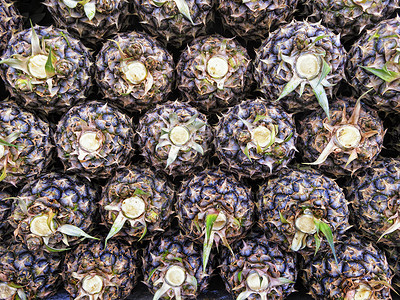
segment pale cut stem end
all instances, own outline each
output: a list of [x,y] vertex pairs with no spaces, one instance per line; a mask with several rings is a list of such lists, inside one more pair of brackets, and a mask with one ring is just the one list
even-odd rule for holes
[[102,138],[100,137],[98,132],[91,131],[83,133],[79,139],[79,146],[85,151],[89,153],[91,153],[97,151],[102,145]]
[[305,78],[309,80],[314,78],[318,76],[320,74],[321,70],[321,59],[315,55],[313,54],[307,53],[299,56],[296,62],[296,70],[298,74],[301,78]]
[[370,287],[364,284],[360,284],[360,285],[357,289],[353,290],[350,291],[346,293],[345,300],[367,300],[371,299],[372,295],[372,291]]
[[0,159],[2,159],[5,155],[5,146],[4,145],[0,145]]
[[216,79],[219,79],[223,77],[228,73],[229,67],[227,60],[224,58],[219,56],[215,56],[211,58],[210,58],[207,63],[207,73],[212,77]]
[[213,225],[212,231],[216,231],[220,230],[225,227],[227,220],[227,219],[224,213],[220,212],[219,213]]
[[336,131],[336,139],[339,145],[343,148],[347,149],[351,149],[357,147],[360,142],[362,138],[360,131],[355,127],[351,125],[345,125],[341,127]]
[[50,228],[48,222],[48,216],[46,215],[41,215],[34,218],[33,219],[30,224],[30,230],[33,234],[38,236],[45,237],[49,236],[54,233],[54,228]]
[[271,141],[271,130],[270,130],[264,126],[259,126],[253,130],[252,133],[252,139],[255,143],[256,144],[263,148],[267,146]]
[[255,273],[252,273],[247,277],[246,282],[247,286],[252,290],[257,292],[265,290],[267,287],[268,289],[269,282],[268,278],[265,276],[264,275],[260,276],[258,273],[254,272]]
[[46,69],[46,63],[48,58],[47,56],[42,54],[38,54],[30,58],[28,63],[28,67],[30,74],[36,78],[41,79],[45,79],[47,78]]
[[300,231],[307,234],[313,234],[317,231],[313,216],[308,214],[303,214],[303,215],[296,219],[295,224],[296,228]]
[[91,295],[100,293],[103,288],[103,278],[97,275],[87,275],[82,281],[82,287],[88,294],[92,294]]
[[166,273],[165,277],[166,281],[170,286],[177,287],[181,286],[185,281],[186,279],[186,272],[182,267],[174,265],[174,266],[169,267],[169,268]]
[[177,146],[181,146],[185,144],[189,141],[190,137],[190,133],[189,130],[182,126],[175,126],[170,132],[170,133],[169,137],[172,143]]
[[9,286],[7,283],[0,283],[0,299],[12,299],[12,295],[13,296],[17,293],[17,289]]
[[128,81],[133,84],[138,84],[142,82],[146,79],[148,73],[147,69],[144,64],[138,61],[132,61],[125,66],[127,67],[123,69],[123,71]]
[[135,219],[139,217],[145,212],[146,206],[144,201],[140,197],[136,196],[125,199],[122,203],[121,208],[121,209],[123,213],[127,218],[131,219]]

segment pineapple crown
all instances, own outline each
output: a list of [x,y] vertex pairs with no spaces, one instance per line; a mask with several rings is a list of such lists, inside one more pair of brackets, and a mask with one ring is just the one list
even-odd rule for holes
[[113,9],[114,5],[114,1],[112,0],[98,0],[100,1],[92,0],[62,0],[63,3],[69,8],[73,9],[78,7],[82,7],[84,11],[85,15],[89,21],[93,19],[96,15],[96,11],[102,14],[109,14]]
[[201,155],[204,155],[204,150],[201,145],[196,142],[198,131],[207,124],[199,119],[198,118],[198,113],[196,113],[186,122],[180,122],[176,113],[170,113],[168,119],[161,117],[162,121],[165,123],[166,127],[162,128],[161,133],[158,144],[156,146],[156,150],[162,147],[170,146],[168,157],[165,168],[168,168],[177,158],[179,151],[188,151],[192,149],[196,151]]
[[107,274],[99,270],[95,270],[87,273],[82,273],[74,272],[71,274],[73,278],[77,279],[79,281],[78,286],[79,284],[78,294],[75,299],[77,300],[82,299],[99,300],[103,299],[103,294],[107,287],[117,287],[117,285],[112,282],[114,276],[111,274]]
[[[13,143],[19,138],[20,134],[20,132],[13,132],[4,138],[0,138],[0,160],[2,160],[2,162],[0,162],[0,166],[2,166],[2,171],[0,177],[0,182],[4,180],[7,176],[7,169],[9,165],[13,165],[13,157],[18,157],[20,152],[22,151],[21,146]],[[16,156],[15,151],[15,150],[19,152]]]
[[[12,282],[4,282],[0,281],[0,298],[3,299],[11,299],[22,300],[26,300],[28,299],[26,294],[24,290],[25,286],[18,285]],[[15,297],[14,299],[14,295],[16,295]]]
[[338,124],[333,126],[329,124],[329,121],[325,120],[324,127],[330,134],[330,140],[315,162],[311,163],[305,163],[303,164],[316,165],[323,164],[331,153],[344,152],[349,154],[349,156],[345,166],[346,167],[358,157],[358,148],[362,146],[364,141],[369,138],[379,133],[375,129],[367,132],[361,132],[361,126],[358,125],[361,112],[361,96],[357,101],[352,113],[352,114],[348,120],[346,116],[346,107],[344,104],[342,115],[342,120]]
[[[6,64],[11,67],[21,71],[26,75],[21,77],[15,82],[16,88],[24,92],[32,91],[34,85],[42,85],[47,84],[49,92],[52,97],[56,95],[58,88],[53,87],[53,77],[65,77],[72,73],[77,68],[74,64],[67,60],[63,59],[58,59],[53,52],[52,47],[46,47],[45,38],[43,37],[41,42],[32,24],[31,25],[31,52],[30,56],[26,57],[19,54],[14,54],[11,58],[0,61],[0,64]],[[61,33],[62,36],[67,40],[66,36]]]
[[67,247],[69,245],[67,236],[98,239],[84,232],[83,230],[76,226],[68,224],[60,224],[60,223],[57,217],[57,213],[50,208],[46,207],[36,199],[34,204],[30,197],[19,197],[15,198],[19,201],[19,207],[24,221],[28,222],[30,233],[27,238],[27,243],[32,247],[36,248],[38,243],[43,242],[46,249],[50,252],[59,252],[69,250],[69,248],[56,249],[49,246],[50,239],[60,232],[62,236],[62,241]]
[[150,2],[154,5],[158,7],[162,7],[164,5],[174,2],[180,14],[182,14],[185,18],[189,20],[192,25],[195,25],[190,14],[190,9],[186,1],[184,0],[151,0]]
[[288,95],[300,86],[299,96],[301,97],[307,84],[310,85],[320,105],[323,109],[329,120],[329,102],[324,88],[334,86],[328,81],[327,76],[331,71],[331,67],[324,58],[326,55],[326,51],[317,45],[318,42],[326,38],[328,36],[320,36],[308,38],[300,33],[296,40],[297,46],[292,54],[289,56],[280,53],[281,62],[276,73],[279,73],[284,63],[290,65],[292,69],[292,77],[288,83],[287,83],[276,101],[278,101]]
[[132,228],[139,224],[144,227],[143,232],[141,236],[138,241],[142,240],[147,232],[146,214],[145,213],[148,206],[148,198],[152,195],[140,189],[135,189],[135,190],[131,197],[129,197],[121,201],[117,201],[105,206],[104,209],[108,211],[117,212],[117,216],[106,238],[105,243],[105,247],[106,247],[108,240],[118,233],[123,227],[126,221],[130,221],[129,222]]

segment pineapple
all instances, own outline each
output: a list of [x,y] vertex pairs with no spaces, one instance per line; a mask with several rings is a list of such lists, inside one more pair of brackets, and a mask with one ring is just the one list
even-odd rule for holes
[[324,26],[326,26],[340,34],[344,40],[349,40],[352,38],[358,38],[361,32],[365,29],[369,29],[375,26],[381,20],[389,18],[398,7],[398,0],[314,0],[302,0],[309,20],[313,22],[321,21]]
[[292,117],[280,108],[269,105],[265,103],[264,99],[258,99],[254,100],[248,100],[229,109],[220,119],[218,124],[215,129],[215,137],[214,142],[216,151],[223,167],[236,174],[240,177],[261,178],[266,177],[278,171],[286,166],[294,156],[296,151],[295,146],[297,136],[294,121]]
[[258,226],[265,231],[270,241],[279,243],[287,251],[299,252],[302,256],[308,256],[319,251],[328,251],[328,244],[336,261],[335,244],[350,226],[348,203],[341,188],[331,179],[312,169],[288,169],[282,171],[262,185],[257,193],[259,219]]
[[147,32],[153,36],[158,37],[164,45],[168,44],[176,48],[180,48],[183,44],[188,42],[192,39],[206,34],[207,28],[214,19],[214,9],[215,0],[134,0],[133,3],[134,10],[139,19],[142,26]]
[[143,166],[132,166],[119,169],[108,182],[103,190],[102,196],[99,204],[100,208],[100,213],[104,222],[110,230],[106,239],[106,244],[109,239],[118,234],[123,237],[125,241],[130,242],[152,237],[159,232],[164,230],[170,223],[174,201],[174,191],[166,179],[152,171],[149,167]]
[[87,48],[79,41],[73,38],[67,32],[51,27],[36,26],[29,29],[20,31],[11,38],[0,60],[0,74],[5,82],[8,90],[18,101],[29,108],[45,113],[64,112],[78,100],[86,98],[91,86],[92,66],[92,57]]
[[[164,233],[161,237],[155,239],[146,247],[143,259],[143,264],[144,282],[154,294],[153,299],[196,299],[200,292],[204,291],[208,285],[208,276],[203,272],[202,268],[201,247],[188,239],[179,232],[169,231]],[[206,273],[211,274],[211,267],[209,266]]]
[[124,30],[129,26],[130,20],[130,15],[129,10],[130,6],[128,0],[93,0],[89,1],[69,0],[45,0],[44,2],[58,27],[66,29],[77,38],[94,47],[107,38],[119,32]]
[[251,81],[250,68],[250,58],[247,53],[246,49],[232,39],[228,39],[218,35],[198,38],[191,43],[181,55],[177,66],[178,80],[178,88],[189,102],[203,111],[219,111],[229,106],[233,106],[241,100],[250,89],[249,85]]
[[175,210],[178,216],[180,227],[190,239],[203,243],[203,271],[205,272],[214,241],[217,247],[221,243],[231,250],[230,243],[243,237],[253,224],[254,206],[250,189],[242,184],[233,177],[214,169],[206,169],[183,182],[179,190]]
[[368,92],[364,100],[367,104],[381,111],[400,113],[400,90],[399,86],[400,80],[400,16],[396,18],[382,21],[374,28],[363,34],[357,42],[353,46],[349,52],[349,58],[346,69],[353,88],[360,94]]
[[299,139],[299,144],[298,148],[302,150],[302,157],[312,165],[317,165],[322,170],[336,177],[352,174],[371,165],[382,149],[383,143],[383,138],[385,131],[383,125],[376,112],[361,104],[360,99],[355,102],[353,98],[342,98],[337,100],[331,108],[331,120],[324,117],[322,111],[314,111],[300,122]]
[[296,7],[298,0],[279,0],[281,1],[269,0],[218,0],[217,11],[221,17],[224,27],[236,35],[246,40],[261,40],[272,30],[284,23],[292,17]]
[[221,275],[225,283],[227,289],[239,300],[249,299],[253,300],[258,299],[285,299],[290,293],[294,292],[294,286],[297,276],[296,257],[294,253],[286,252],[282,251],[278,244],[268,241],[264,235],[258,232],[253,232],[244,239],[236,242],[232,246],[234,256],[224,248],[221,257],[222,257],[220,266],[221,270]]
[[15,200],[9,220],[14,230],[14,235],[17,241],[26,244],[28,248],[33,251],[38,251],[44,249],[50,252],[55,252],[68,250],[67,246],[72,246],[80,242],[81,238],[95,238],[85,233],[90,231],[94,226],[98,196],[97,189],[89,182],[82,178],[55,173],[51,173],[42,175],[36,179],[31,181],[20,190]]
[[390,293],[392,274],[389,268],[384,252],[371,243],[366,241],[356,234],[351,234],[336,244],[336,249],[339,263],[335,262],[330,255],[324,254],[320,254],[313,258],[305,265],[302,277],[305,286],[307,286],[311,295],[315,299],[335,299],[358,300],[378,299],[385,300],[392,299]]
[[0,191],[0,241],[6,241],[8,237],[8,233],[10,232],[10,228],[9,224],[7,220],[11,212],[12,202],[12,195],[10,192],[6,191]]
[[0,299],[10,300],[17,299],[23,300],[40,299],[44,299],[53,295],[58,291],[61,282],[60,269],[62,262],[62,258],[57,254],[51,254],[44,251],[30,251],[24,244],[14,243],[7,248],[0,247]]
[[212,135],[211,127],[207,124],[206,116],[195,109],[184,103],[176,101],[174,102],[169,102],[164,105],[158,105],[153,109],[146,112],[139,121],[138,132],[138,144],[141,148],[142,154],[148,163],[157,169],[163,171],[169,175],[175,176],[189,174],[195,170],[202,167],[209,151],[211,147]]
[[385,134],[385,139],[384,144],[385,148],[390,151],[394,151],[394,155],[399,155],[400,153],[400,119],[398,114],[390,114],[386,116],[386,120],[388,124],[387,129],[388,127],[386,136]]
[[16,186],[24,183],[28,180],[44,171],[51,161],[54,146],[50,140],[51,132],[52,132],[48,123],[42,120],[34,114],[19,107],[13,102],[8,100],[0,102],[0,164],[1,170],[0,181]]
[[0,23],[0,54],[4,50],[9,40],[14,33],[22,30],[23,23],[22,21],[22,17],[19,13],[14,3],[8,0],[0,0],[0,20],[2,20]]
[[394,290],[398,295],[400,291],[400,254],[400,248],[398,247],[392,247],[390,248],[384,248],[385,254],[386,255],[389,266],[390,269],[393,275],[394,275],[392,279],[392,290]]
[[112,171],[118,167],[126,165],[133,154],[134,131],[132,121],[129,117],[112,106],[105,102],[95,101],[91,101],[71,108],[61,119],[58,124],[54,138],[57,149],[58,156],[63,163],[66,170],[80,174],[90,178],[107,178],[111,176]]
[[119,34],[104,44],[97,57],[96,62],[96,80],[104,97],[123,107],[128,110],[146,110],[154,104],[164,102],[171,91],[175,77],[174,68],[175,68],[172,56],[154,39],[144,34],[135,32]]
[[271,102],[281,104],[286,111],[296,113],[317,108],[319,104],[329,117],[329,106],[328,95],[331,99],[332,94],[336,92],[338,83],[345,78],[344,67],[346,60],[346,52],[340,42],[339,36],[318,23],[314,24],[306,22],[294,21],[289,24],[281,27],[269,35],[256,52],[256,58],[254,62],[254,75],[260,89]]
[[111,241],[105,246],[101,241],[90,241],[81,244],[73,251],[67,253],[66,255],[62,274],[66,291],[69,293],[71,298],[76,299],[104,300],[125,299],[131,292],[137,281],[137,273],[138,261],[136,252],[133,248],[118,241]]
[[347,198],[351,203],[353,214],[353,221],[358,229],[364,235],[376,242],[380,242],[391,247],[399,246],[400,240],[400,217],[399,213],[400,177],[400,158],[382,158],[377,160],[367,169],[352,178],[347,187]]

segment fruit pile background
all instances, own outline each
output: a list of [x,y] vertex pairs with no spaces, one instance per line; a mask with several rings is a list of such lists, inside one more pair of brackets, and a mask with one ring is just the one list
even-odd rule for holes
[[[379,155],[383,158],[397,158],[400,154],[400,111],[378,111],[373,113],[383,121],[383,127],[386,131],[383,141],[383,146]],[[24,29],[31,28],[30,22],[43,26],[57,26],[47,7],[38,0],[16,0],[15,5],[24,18]],[[207,27],[207,35],[219,34],[227,38],[235,37],[235,41],[247,50],[248,55],[253,63],[256,59],[256,53],[268,34],[260,34],[265,37],[256,37],[257,32],[253,33],[254,41],[238,36],[226,26],[222,25],[221,17],[217,13],[215,18]],[[231,295],[223,288],[224,284],[216,269],[213,278],[207,290],[201,293],[198,299],[233,299]],[[132,118],[136,133],[143,125],[143,117],[147,109],[145,105],[138,111],[130,108],[128,103],[121,111],[126,112],[128,116]],[[334,89],[334,97],[341,98],[352,97],[355,93],[353,87],[343,79],[339,79]],[[207,121],[214,130],[227,109],[220,110],[208,107],[202,110],[207,117]],[[252,75],[250,81],[239,83],[246,86],[246,98],[239,100],[252,99],[262,97],[262,93]],[[101,83],[92,78],[94,84],[85,100],[87,102],[106,98],[100,90],[100,86],[110,90],[111,86],[107,87],[106,83]],[[138,283],[133,292],[127,299],[145,300],[154,298],[143,283]],[[208,166],[218,166],[222,163],[213,146],[209,151],[206,161],[198,161],[198,169]],[[357,42],[361,35],[356,32],[358,26],[354,26],[351,33],[342,38],[342,43],[347,53]],[[299,21],[307,19],[312,13],[306,9],[306,4],[300,1],[290,18]],[[95,175],[91,174],[91,182],[97,186],[105,187],[110,177],[106,167]],[[186,49],[187,45],[185,41],[181,46],[177,47],[168,44],[166,48],[174,61],[176,67],[182,54]],[[167,176],[174,186],[175,190],[193,175],[173,176],[180,172],[184,173],[184,166],[182,170],[174,171]],[[290,295],[287,299],[313,299],[306,294],[306,290],[299,277],[295,286],[297,291]],[[146,32],[140,23],[138,15],[131,15],[129,21],[129,26],[122,32]],[[299,140],[294,158],[290,161],[289,166],[295,166],[304,162],[307,155],[301,148]],[[260,186],[266,181],[256,174],[257,179],[241,178],[242,182],[251,187],[253,193],[257,192]],[[135,144],[134,155],[128,159],[134,165],[141,165],[145,160],[142,155],[142,145]],[[84,41],[85,45],[91,49],[93,57],[97,57],[103,44],[108,42],[112,48],[112,43],[107,40],[99,43],[99,39],[94,39],[98,44],[93,45],[91,40]],[[63,115],[55,109],[46,116],[41,116],[49,120],[54,132]],[[345,176],[334,172],[330,177],[335,179],[339,186],[344,188],[351,180],[350,172],[344,172]],[[63,162],[55,154],[46,171],[60,171],[64,170]],[[174,83],[172,91],[167,96],[168,100],[182,99],[183,88],[178,90],[178,83]],[[297,129],[309,114],[294,110]],[[0,101],[11,97],[2,80],[0,80]],[[69,299],[68,295],[62,287],[58,294],[47,299],[60,300]],[[100,224],[91,234],[96,231],[96,236],[107,236],[108,230]],[[394,18],[400,13],[400,9],[398,8],[391,12],[387,19]],[[285,24],[272,24],[271,30],[277,30]],[[325,113],[318,106],[310,108],[321,114]],[[173,228],[179,227],[178,221],[175,217],[172,223]],[[183,72],[186,67],[178,66],[174,72]],[[239,165],[234,173],[244,172]],[[13,195],[17,193],[17,188],[10,188]],[[306,96],[312,95],[312,90],[304,92]],[[400,299],[396,294],[392,293],[393,299]],[[312,155],[306,159],[310,161],[315,160]],[[352,100],[348,102],[353,107],[356,103]],[[138,281],[143,280],[143,275],[138,275]],[[314,20],[319,18],[314,15],[309,19]],[[328,165],[327,174],[333,169]],[[225,132],[219,132],[222,140]],[[165,69],[166,74],[174,71]],[[302,143],[307,143],[307,139],[303,138]],[[258,73],[253,68],[252,74]],[[105,54],[104,61],[109,58]],[[301,127],[299,134],[305,129]],[[388,248],[384,244],[381,248]],[[110,91],[109,98],[113,97]],[[137,144],[140,138],[136,137]],[[224,105],[221,101],[220,108]],[[258,74],[253,76],[263,76]],[[146,129],[142,129],[141,134]],[[328,162],[332,165],[336,163]],[[383,135],[382,131],[379,135]]]

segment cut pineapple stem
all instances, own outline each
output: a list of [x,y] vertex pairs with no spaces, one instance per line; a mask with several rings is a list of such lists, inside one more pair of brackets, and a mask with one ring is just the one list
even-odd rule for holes
[[0,283],[0,299],[13,299],[12,295],[13,296],[17,293],[17,289],[10,286],[6,283]]
[[360,142],[362,138],[362,137],[361,133],[359,129],[352,125],[343,125],[336,131],[336,135],[335,137],[339,147],[347,149],[351,149],[357,147]]
[[207,73],[212,77],[216,79],[222,78],[223,77],[228,73],[229,67],[227,60],[223,57],[219,56],[214,56],[208,60],[207,65]]
[[145,80],[147,76],[148,72],[144,64],[138,61],[131,61],[133,62],[129,62],[123,70],[124,73],[128,81],[133,84],[138,84]]
[[5,146],[4,145],[0,145],[0,159],[4,157],[5,153]]
[[83,133],[79,139],[79,142],[80,148],[87,152],[91,153],[97,151],[102,145],[103,139],[100,137],[98,132],[93,131],[89,131],[84,133]]
[[225,227],[227,220],[225,214],[221,212],[220,211],[213,225],[212,230],[215,231],[221,230],[221,229]]
[[372,295],[372,290],[368,285],[361,283],[356,290],[350,290],[350,291],[346,293],[345,300],[366,300],[371,299]]
[[301,78],[305,78],[309,80],[310,80],[316,77],[320,74],[321,70],[321,66],[322,66],[320,57],[313,54],[307,53],[301,55],[297,58],[296,65],[296,69],[297,73]]
[[165,277],[166,281],[170,286],[174,287],[178,287],[182,285],[185,282],[186,278],[186,272],[183,268],[179,266],[174,265],[170,267],[169,268],[166,273]]
[[260,276],[257,272],[254,272],[248,275],[246,281],[248,287],[252,290],[257,292],[265,290],[267,287],[268,289],[269,282],[268,278],[264,275]]
[[55,231],[54,225],[53,221],[51,221],[51,225],[49,227],[49,219],[48,215],[43,215],[36,216],[30,223],[30,230],[33,234],[38,236],[45,237],[52,235]]
[[121,208],[121,209],[126,218],[131,219],[135,219],[141,216],[145,211],[146,206],[144,201],[140,197],[136,196],[125,199],[122,203]]
[[47,78],[46,69],[46,63],[48,59],[47,55],[42,54],[38,54],[33,56],[29,59],[28,66],[28,67],[30,74],[36,78],[41,79],[45,79]]
[[304,212],[304,214],[297,218],[295,222],[296,232],[292,242],[291,248],[293,251],[297,251],[305,247],[305,240],[308,234],[312,235],[313,234],[317,232],[317,230],[312,213],[312,212],[307,209]]
[[260,126],[259,126],[252,131],[252,139],[255,144],[258,145],[263,148],[270,144],[271,138],[271,130],[262,125]]
[[169,137],[172,143],[177,146],[181,146],[185,144],[189,141],[190,137],[190,133],[188,129],[186,127],[182,126],[175,126],[170,132]]
[[92,294],[91,295],[100,293],[103,288],[103,278],[98,275],[87,275],[82,281],[82,287],[88,294]]

